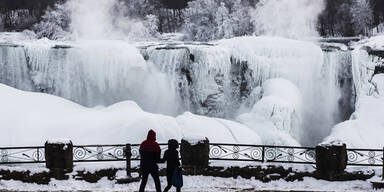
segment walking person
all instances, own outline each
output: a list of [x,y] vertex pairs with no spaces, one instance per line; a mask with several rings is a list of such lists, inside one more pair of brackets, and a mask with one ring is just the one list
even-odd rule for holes
[[[168,141],[168,148],[165,152],[163,157],[162,162],[167,162],[166,174],[167,178],[167,185],[164,190],[164,192],[168,192],[168,191],[172,186],[172,184],[176,184],[172,181],[178,178],[174,178],[174,174],[178,174],[177,173],[178,170],[180,175],[181,173],[179,158],[179,155],[177,149],[179,146],[179,144],[177,140],[172,139]],[[177,192],[180,192],[181,190],[181,186],[177,186],[176,189]]]
[[140,148],[140,170],[142,173],[142,180],[140,186],[139,192],[144,192],[145,187],[150,173],[155,183],[156,188],[156,192],[161,192],[161,188],[159,176],[159,169],[157,163],[161,162],[160,161],[160,155],[161,151],[159,145],[156,141],[156,135],[155,131],[151,130],[149,130],[147,137],[147,139],[141,143]]

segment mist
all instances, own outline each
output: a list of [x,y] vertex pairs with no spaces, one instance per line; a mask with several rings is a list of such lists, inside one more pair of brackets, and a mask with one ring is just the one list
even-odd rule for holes
[[70,33],[73,39],[100,40],[138,40],[155,38],[157,32],[153,30],[157,30],[151,26],[156,25],[157,19],[151,16],[147,16],[144,20],[142,19],[133,18],[129,17],[129,10],[127,5],[123,2],[116,0],[99,0],[96,2],[93,0],[70,0],[63,5],[69,9],[70,27]]
[[252,21],[254,25],[255,33],[257,35],[279,36],[284,37],[298,39],[309,37],[319,36],[317,29],[317,23],[318,17],[325,8],[325,4],[324,0],[261,0],[251,12]]

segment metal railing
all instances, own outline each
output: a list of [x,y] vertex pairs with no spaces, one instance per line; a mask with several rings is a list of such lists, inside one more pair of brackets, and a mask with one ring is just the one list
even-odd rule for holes
[[251,161],[268,162],[287,163],[310,164],[315,164],[315,148],[301,147],[279,146],[255,145],[248,145],[228,144],[210,143],[210,160],[240,161]]
[[347,149],[347,153],[348,159],[347,165],[356,166],[383,166],[383,149]]
[[[140,144],[132,144],[131,147],[131,151],[132,157],[131,155],[131,160],[136,161],[140,160],[140,155],[139,151],[140,147]],[[161,156],[163,156],[164,152],[168,149],[168,145],[166,144],[161,143],[159,144],[161,151]]]
[[[236,144],[214,143],[210,143],[209,160],[230,161],[245,161],[281,163],[302,164],[316,164],[316,151],[314,147],[303,147],[281,146],[258,145]],[[124,144],[119,144],[115,145],[73,145],[73,162],[90,162],[113,161],[126,161],[125,146]],[[0,164],[42,163],[45,163],[45,150],[44,146],[36,146],[32,147],[16,147],[0,148]],[[348,162],[347,163],[348,166],[383,166],[383,149],[347,149]],[[131,160],[136,161],[140,160],[139,149],[139,144],[131,144]],[[160,144],[160,146],[162,153],[168,148],[167,144]]]
[[76,162],[88,162],[109,161],[125,161],[125,145],[77,145],[73,146],[73,161]]
[[0,164],[4,164],[25,163],[44,163],[45,161],[45,155],[44,157],[45,152],[45,148],[41,146],[37,146],[35,147],[18,147],[0,148]]

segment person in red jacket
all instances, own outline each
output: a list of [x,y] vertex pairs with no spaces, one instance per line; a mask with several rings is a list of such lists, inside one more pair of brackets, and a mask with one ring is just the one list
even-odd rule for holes
[[161,192],[161,188],[159,176],[159,169],[157,163],[161,162],[160,161],[160,155],[161,151],[159,146],[157,142],[156,141],[156,135],[155,131],[151,130],[149,130],[147,137],[147,139],[141,143],[140,148],[140,170],[142,173],[142,180],[140,186],[139,192],[144,192],[144,191],[147,181],[149,174],[152,176],[155,183],[156,189],[157,192]]

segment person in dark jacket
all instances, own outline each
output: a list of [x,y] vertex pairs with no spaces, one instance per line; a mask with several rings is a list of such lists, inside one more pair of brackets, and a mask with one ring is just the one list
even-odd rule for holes
[[160,155],[161,151],[159,146],[157,142],[156,141],[156,135],[155,131],[151,130],[149,130],[147,137],[147,139],[141,143],[140,148],[140,169],[142,173],[142,180],[140,186],[139,192],[144,192],[144,191],[147,181],[149,174],[152,176],[155,183],[156,189],[157,192],[161,192],[161,188],[159,176],[159,169],[157,163],[161,162],[160,161]]
[[[177,149],[179,146],[178,141],[173,139],[172,139],[168,141],[168,148],[165,152],[163,157],[162,162],[167,162],[166,174],[167,178],[167,183],[168,183],[165,189],[164,188],[164,192],[168,192],[168,191],[172,186],[172,179],[174,172],[176,168],[179,168],[180,164],[179,159],[179,155]],[[175,189],[179,192],[181,191],[180,187],[178,187]]]

